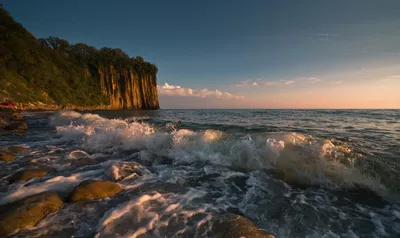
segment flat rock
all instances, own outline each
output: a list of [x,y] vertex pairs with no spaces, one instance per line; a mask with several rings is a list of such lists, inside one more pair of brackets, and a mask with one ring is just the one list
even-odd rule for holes
[[42,168],[31,168],[33,169],[28,169],[17,172],[11,176],[10,181],[11,182],[21,181],[25,181],[29,180],[33,178],[37,178],[46,176],[48,173],[49,172],[48,169]]
[[15,154],[8,151],[5,151],[1,150],[0,153],[0,159],[1,161],[10,162],[16,159],[16,155]]
[[17,121],[19,122],[14,122],[4,127],[4,129],[9,130],[27,130],[28,128],[27,123],[24,121]]
[[48,215],[56,211],[64,204],[60,197],[56,192],[45,192],[30,196],[18,201],[5,205],[0,208],[0,237],[8,235],[14,232],[19,229],[29,227],[33,227],[39,223],[43,219]]
[[27,148],[29,147],[17,146],[11,146],[7,148],[7,150],[13,153],[21,153],[29,149]]
[[223,216],[217,221],[213,224],[212,231],[213,237],[226,238],[237,238],[241,237],[252,238],[272,238],[276,237],[268,233],[260,228],[247,218],[234,214],[228,214]]
[[73,191],[70,195],[69,199],[71,202],[75,202],[83,200],[94,199],[98,199],[112,196],[122,191],[122,188],[117,184],[109,181],[97,180],[88,180],[81,182]]

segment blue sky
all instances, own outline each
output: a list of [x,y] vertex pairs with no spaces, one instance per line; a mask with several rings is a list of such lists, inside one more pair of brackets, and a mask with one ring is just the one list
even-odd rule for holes
[[285,0],[275,1],[254,0],[250,1],[161,1],[94,1],[4,0],[3,4],[16,20],[20,22],[37,37],[56,36],[66,39],[72,43],[83,42],[100,48],[105,46],[121,48],[131,56],[141,55],[159,67],[160,105],[165,108],[222,107],[232,108],[255,107],[265,108],[288,107],[313,108],[380,107],[385,108],[400,107],[400,97],[394,89],[400,86],[400,1],[382,0],[289,1]]

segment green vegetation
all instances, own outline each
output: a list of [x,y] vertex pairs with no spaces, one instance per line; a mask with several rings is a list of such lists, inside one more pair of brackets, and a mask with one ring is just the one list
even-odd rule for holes
[[144,61],[142,57],[131,58],[120,49],[104,48],[100,50],[82,43],[72,44],[65,40],[55,37],[37,39],[20,24],[14,21],[12,17],[0,5],[0,100],[7,99],[19,102],[41,102],[45,104],[54,104],[62,106],[72,105],[81,106],[88,106],[107,105],[109,100],[100,87],[99,77],[95,74],[89,72],[107,71],[110,66],[116,69],[129,69],[139,76],[150,73],[155,75],[158,71],[156,66]]

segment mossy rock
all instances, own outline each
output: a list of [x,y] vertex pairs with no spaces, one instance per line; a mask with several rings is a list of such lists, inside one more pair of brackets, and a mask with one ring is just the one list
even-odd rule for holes
[[223,216],[217,221],[213,225],[212,229],[213,237],[224,238],[237,238],[241,237],[252,238],[272,238],[276,237],[268,233],[260,228],[248,219],[238,215],[232,214],[228,214]]
[[11,184],[12,182],[21,181],[25,181],[35,178],[43,177],[47,175],[49,171],[47,169],[43,168],[35,168],[31,169],[28,169],[20,171],[16,173],[11,176],[10,180]]
[[0,151],[0,159],[1,161],[10,162],[16,159],[16,155],[15,154],[8,151]]
[[11,146],[7,148],[7,150],[13,153],[21,153],[26,151],[27,150],[29,149],[27,147],[19,146]]
[[98,199],[112,196],[122,191],[122,188],[117,184],[109,181],[97,180],[87,180],[82,182],[74,189],[69,198],[70,202],[75,202],[83,200],[94,199]]
[[19,122],[15,122],[10,124],[5,127],[4,128],[4,129],[9,130],[27,130],[28,128],[28,126],[26,122],[24,121],[17,121]]
[[29,227],[33,227],[39,223],[43,219],[48,215],[57,211],[63,204],[63,202],[60,197],[56,192],[46,192],[30,196],[23,199],[10,204],[6,204],[0,208],[0,237],[8,235],[14,232],[19,229]]

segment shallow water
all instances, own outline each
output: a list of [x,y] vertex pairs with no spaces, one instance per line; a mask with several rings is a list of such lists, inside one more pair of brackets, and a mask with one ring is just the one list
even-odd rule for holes
[[[53,113],[41,112],[25,114],[30,129],[25,134],[2,134],[0,146],[19,145],[29,146],[29,150],[19,155],[18,159],[10,164],[0,163],[0,204],[5,204],[39,192],[53,190],[66,196],[77,184],[86,179],[102,179],[116,181],[125,189],[122,193],[107,199],[65,204],[58,212],[47,217],[34,228],[21,230],[13,236],[22,237],[58,236],[67,237],[205,237],[209,236],[213,218],[218,214],[230,212],[245,216],[263,228],[279,237],[400,237],[400,110],[161,110],[156,111],[100,111],[81,113],[69,111]],[[29,167],[32,163],[51,167],[57,170],[45,177],[23,182],[8,184],[9,176],[16,171]],[[97,163],[76,165],[88,158],[93,158]]]

